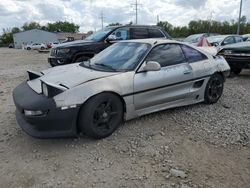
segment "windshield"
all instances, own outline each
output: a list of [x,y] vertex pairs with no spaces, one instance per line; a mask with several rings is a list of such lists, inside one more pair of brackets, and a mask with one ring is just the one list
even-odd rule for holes
[[185,41],[183,42],[187,42],[194,43],[198,42],[199,39],[201,39],[199,38],[203,36],[203,34],[194,34],[196,35],[191,35],[183,40]]
[[88,40],[99,41],[104,37],[110,32],[114,29],[111,28],[105,28],[103,29],[98,31],[94,33],[86,38]]
[[89,66],[91,68],[98,69],[96,70],[113,71],[127,71],[134,70],[139,63],[146,54],[150,48],[150,44],[131,42],[120,42],[122,43],[117,43],[112,45],[111,47],[107,48],[95,56],[91,59],[88,65],[85,62],[81,63],[81,66]]

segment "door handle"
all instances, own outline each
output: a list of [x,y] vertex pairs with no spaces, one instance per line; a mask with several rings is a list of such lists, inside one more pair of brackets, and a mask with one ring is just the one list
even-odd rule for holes
[[192,71],[190,70],[186,70],[182,73],[185,74],[191,74]]

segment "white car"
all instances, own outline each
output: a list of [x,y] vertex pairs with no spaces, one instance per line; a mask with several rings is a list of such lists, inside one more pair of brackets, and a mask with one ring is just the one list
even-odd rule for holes
[[34,43],[27,45],[25,48],[25,49],[29,50],[33,49],[31,50],[42,50],[46,49],[46,45],[42,43]]
[[24,131],[32,136],[41,138],[73,136],[80,132],[95,138],[103,138],[112,134],[124,120],[129,120],[150,113],[170,108],[204,102],[208,104],[216,103],[222,95],[225,78],[230,74],[230,68],[226,61],[223,57],[215,57],[192,46],[172,40],[160,39],[145,39],[141,40],[130,40],[116,43],[101,52],[88,61],[63,66],[59,66],[40,72],[28,71],[29,76],[29,80],[23,82],[13,90],[13,98],[17,109],[16,114],[17,121]]
[[217,36],[212,36],[207,38],[208,41],[211,45],[216,47],[218,51],[222,49],[224,46],[237,43],[242,42],[243,42],[243,40],[242,36],[238,35],[219,35]]

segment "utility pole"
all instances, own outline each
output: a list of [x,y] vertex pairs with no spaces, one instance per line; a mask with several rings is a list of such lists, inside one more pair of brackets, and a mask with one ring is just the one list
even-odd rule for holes
[[136,16],[135,14],[136,17],[135,24],[139,23],[138,22],[138,6],[142,5],[143,4],[138,4],[137,0],[136,1],[134,4],[130,4],[135,7],[135,12]]
[[160,22],[159,17],[159,15],[157,15],[157,24]]
[[240,6],[239,15],[238,24],[237,33],[239,36],[240,32],[240,25],[241,19],[242,5],[242,0],[240,0]]
[[103,29],[103,25],[104,19],[103,11],[102,10],[100,18],[101,20],[102,29]]

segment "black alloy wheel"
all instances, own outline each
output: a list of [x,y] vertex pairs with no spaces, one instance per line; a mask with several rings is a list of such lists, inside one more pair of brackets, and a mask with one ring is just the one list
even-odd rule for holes
[[224,85],[224,81],[223,77],[219,74],[214,74],[209,80],[206,87],[205,94],[205,103],[210,104],[216,103],[219,99],[221,96],[223,92]]
[[79,127],[82,132],[87,135],[98,139],[106,137],[112,134],[118,127],[122,122],[123,118],[123,105],[119,97],[114,94],[110,93],[103,93],[98,95],[97,95],[88,100],[83,106],[80,112],[78,124]]

